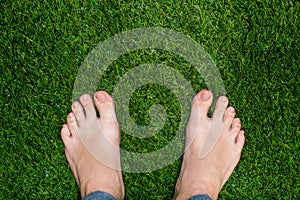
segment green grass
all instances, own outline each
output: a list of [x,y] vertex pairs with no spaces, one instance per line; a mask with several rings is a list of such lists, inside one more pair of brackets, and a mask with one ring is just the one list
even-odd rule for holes
[[[220,199],[300,199],[299,158],[300,150],[299,114],[300,34],[299,27],[300,5],[299,1],[283,0],[245,1],[241,0],[223,1],[186,1],[182,4],[178,1],[123,1],[115,2],[90,0],[82,2],[77,0],[65,1],[0,1],[0,56],[1,112],[0,143],[1,147],[0,172],[0,199],[79,199],[79,192],[63,153],[63,145],[59,133],[66,116],[71,109],[73,84],[79,67],[90,51],[100,42],[120,32],[140,27],[166,27],[186,34],[202,45],[212,57],[220,71],[231,103],[237,109],[237,115],[241,118],[246,135],[246,142],[240,163],[220,194]],[[167,89],[156,85],[148,85],[135,92],[131,100],[131,114],[138,124],[147,124],[149,119],[147,113],[150,106],[158,102],[168,106],[168,120],[165,127],[156,137],[144,140],[130,137],[123,133],[122,147],[132,151],[143,152],[157,150],[171,140],[178,125],[178,104]],[[157,51],[153,54],[150,49],[145,49],[122,56],[113,63],[97,87],[111,93],[120,76],[138,64],[149,63],[163,63],[178,69],[192,84],[195,92],[207,87],[204,83],[199,84],[202,76],[190,69],[189,64],[178,56],[164,51]],[[124,173],[127,199],[171,199],[181,163],[179,159],[171,165],[160,170],[143,174]]]

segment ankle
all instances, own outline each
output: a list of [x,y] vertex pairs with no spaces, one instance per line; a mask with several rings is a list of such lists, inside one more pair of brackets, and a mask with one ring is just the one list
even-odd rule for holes
[[80,183],[80,187],[81,197],[83,198],[90,194],[99,190],[101,191],[103,191],[99,189],[101,188],[97,188],[95,184],[92,183],[94,182],[90,180],[86,182],[85,182],[81,184]]
[[197,193],[200,194],[204,194],[208,195],[212,200],[213,198],[213,200],[218,198],[218,194],[219,192],[215,187],[211,185],[212,186],[207,186],[200,190],[198,191],[203,193]]
[[124,190],[122,187],[121,183],[118,181],[119,182],[109,180],[104,184],[98,181],[94,181],[92,180],[85,183],[85,184],[80,187],[81,191],[81,194],[82,198],[90,194],[91,193],[98,191],[101,191],[109,194],[119,200],[124,198]]
[[175,194],[174,199],[178,200],[187,199],[188,199],[196,195],[202,194],[207,195],[212,199],[217,199],[218,195],[218,190],[212,185],[203,184],[203,185],[195,187],[190,187],[185,189],[177,190]]
[[81,194],[82,198],[83,198],[92,193],[98,191],[104,192],[109,194],[113,196],[118,199],[119,199],[117,194],[115,190],[112,188],[102,187],[93,185],[89,185],[84,188],[86,189],[82,189]]

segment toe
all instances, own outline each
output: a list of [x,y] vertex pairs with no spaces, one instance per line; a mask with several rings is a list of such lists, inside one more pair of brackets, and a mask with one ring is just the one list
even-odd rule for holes
[[211,92],[207,90],[202,90],[195,96],[193,100],[191,109],[190,120],[194,120],[193,119],[197,120],[201,118],[207,118],[207,115],[212,103],[213,98],[211,97],[213,96]]
[[67,117],[67,126],[72,136],[75,134],[77,134],[78,130],[78,128],[75,116],[71,111]]
[[236,138],[236,144],[238,149],[237,149],[239,153],[241,152],[244,145],[245,141],[244,131],[242,129],[238,134]]
[[225,112],[224,119],[223,118],[225,127],[227,130],[230,130],[231,127],[235,116],[235,109],[232,107],[228,107],[230,108],[227,108]]
[[227,97],[223,96],[221,96],[217,101],[215,109],[213,115],[213,119],[222,121],[227,107],[228,105],[228,101]]
[[95,118],[96,116],[96,112],[94,106],[94,104],[90,96],[91,95],[85,94],[80,97],[80,101],[84,109],[86,115],[86,119]]
[[74,102],[72,105],[72,110],[78,123],[81,124],[79,123],[85,119],[83,108],[79,102]]
[[71,134],[71,132],[69,130],[67,125],[65,124],[64,124],[61,130],[61,137],[64,143],[66,143],[69,138],[70,140]]
[[231,128],[231,132],[236,134],[240,132],[241,126],[241,122],[239,118],[235,118],[232,123]]
[[94,94],[94,98],[95,104],[98,110],[100,115],[100,119],[103,119],[115,121],[116,119],[115,111],[114,106],[113,100],[112,98],[109,94],[104,91],[99,91]]

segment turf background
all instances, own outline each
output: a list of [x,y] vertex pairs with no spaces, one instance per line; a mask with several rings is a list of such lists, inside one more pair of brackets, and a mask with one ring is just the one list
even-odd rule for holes
[[[100,42],[120,32],[140,27],[166,27],[186,34],[202,45],[212,57],[218,67],[223,78],[230,104],[236,108],[238,117],[241,118],[246,135],[246,143],[240,163],[220,194],[220,199],[300,199],[299,160],[299,92],[300,88],[299,81],[299,20],[300,2],[285,0],[246,1],[238,0],[225,1],[221,0],[189,1],[98,1],[93,0],[85,1],[72,0],[66,1],[24,1],[0,1],[0,82],[1,86],[0,145],[1,150],[0,167],[0,199],[79,199],[79,192],[65,159],[59,132],[67,114],[70,110],[72,89],[78,68],[90,51]],[[158,149],[169,141],[178,122],[178,104],[173,98],[165,100],[163,93],[169,93],[165,88],[155,85],[149,85],[135,93],[132,98],[131,111],[138,124],[147,123],[147,108],[157,101],[170,106],[170,119],[166,130],[150,141],[144,143],[123,133],[122,147],[141,152]],[[201,76],[190,69],[189,63],[177,56],[163,51],[152,51],[146,49],[123,56],[113,63],[104,80],[100,80],[98,88],[111,92],[119,77],[131,68],[140,63],[150,62],[167,64],[176,68],[188,78],[197,92],[206,87],[204,83],[199,84]],[[181,163],[180,159],[171,165],[155,172],[140,174],[123,173],[126,187],[126,199],[171,199]],[[147,96],[147,102],[142,100]]]

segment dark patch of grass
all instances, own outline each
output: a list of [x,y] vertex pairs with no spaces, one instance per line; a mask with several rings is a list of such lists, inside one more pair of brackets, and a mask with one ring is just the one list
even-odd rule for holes
[[[220,199],[299,199],[300,190],[299,167],[299,87],[299,18],[300,4],[296,1],[243,1],[239,0],[229,1],[135,1],[49,1],[33,1],[2,1],[0,8],[0,47],[1,113],[0,142],[1,148],[0,171],[0,199],[72,199],[79,198],[78,190],[63,154],[63,145],[60,139],[59,132],[71,105],[73,84],[80,65],[91,50],[100,42],[120,32],[139,27],[167,27],[188,35],[203,46],[212,57],[221,72],[231,105],[235,106],[246,133],[246,142],[241,161],[237,168],[220,194]],[[111,71],[106,71],[107,79],[100,80],[98,89],[104,89],[111,93],[115,84],[122,75],[137,64],[148,62],[164,63],[177,69],[191,81],[195,91],[205,88],[205,84],[197,84],[202,77],[194,71],[188,73],[189,63],[176,56],[164,51],[157,51],[152,55],[145,49],[121,57],[111,65]],[[180,167],[180,159],[171,165],[155,172],[140,174],[124,173],[127,199],[171,199]],[[153,90],[139,90],[132,99],[132,113],[138,123],[147,123],[147,109],[140,112],[140,108],[147,108],[157,100]],[[155,142],[163,144],[172,138],[172,132],[178,121],[175,117],[166,127],[170,132],[166,141],[158,134],[158,140],[145,146],[139,145],[131,140],[124,140],[123,146],[129,147],[134,145],[137,151],[149,151],[155,149]],[[170,117],[177,116],[176,103],[170,107]],[[139,96],[154,96],[143,105]],[[164,92],[164,87],[156,90]]]

